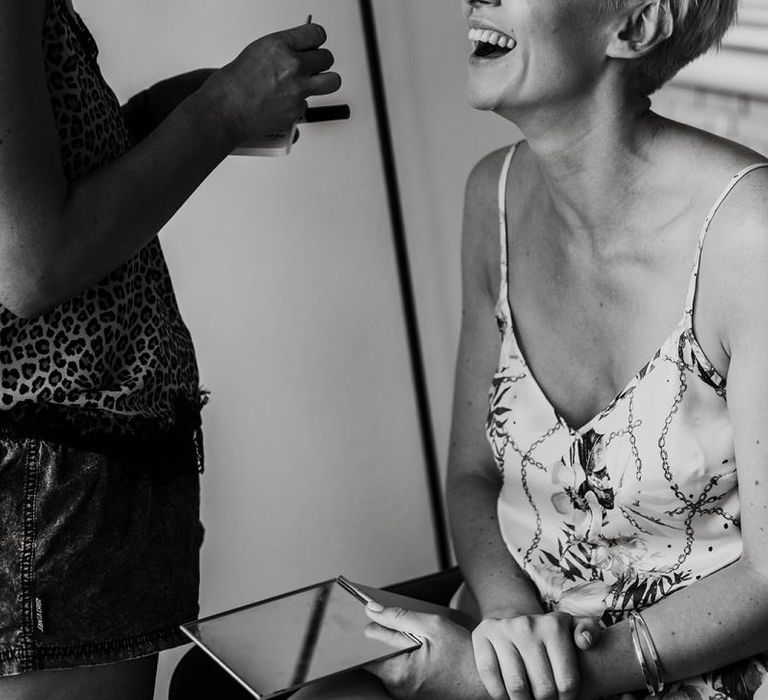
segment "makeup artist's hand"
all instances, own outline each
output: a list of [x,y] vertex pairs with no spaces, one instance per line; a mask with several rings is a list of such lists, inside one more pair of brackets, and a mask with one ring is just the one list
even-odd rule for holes
[[325,30],[318,24],[307,24],[266,36],[250,44],[234,61],[213,73],[200,90],[220,112],[234,144],[239,145],[259,138],[267,133],[289,129],[303,114],[306,107],[306,100],[309,96],[330,94],[338,90],[341,84],[340,75],[327,71],[334,63],[333,53],[322,47],[326,40]]
[[586,650],[594,646],[600,637],[601,629],[597,620],[589,617],[576,617],[561,612],[533,615],[523,615],[498,619],[486,618],[475,629],[472,634],[475,661],[478,672],[491,698],[503,698],[545,700],[575,700],[579,695],[580,683],[577,649]]
[[383,608],[370,603],[365,609],[372,623],[366,630],[366,636],[397,645],[403,641],[400,632],[409,632],[423,641],[419,649],[365,668],[378,677],[392,697],[405,700],[415,698],[422,700],[486,700],[488,696],[476,670],[470,633],[467,629],[439,615],[419,613],[401,608]]

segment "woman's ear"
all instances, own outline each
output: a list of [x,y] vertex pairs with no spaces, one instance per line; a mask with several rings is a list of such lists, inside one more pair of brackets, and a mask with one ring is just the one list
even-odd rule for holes
[[671,36],[674,30],[674,19],[669,4],[669,0],[641,0],[629,10],[625,10],[621,18],[619,27],[607,49],[607,55],[612,58],[633,59],[646,55]]

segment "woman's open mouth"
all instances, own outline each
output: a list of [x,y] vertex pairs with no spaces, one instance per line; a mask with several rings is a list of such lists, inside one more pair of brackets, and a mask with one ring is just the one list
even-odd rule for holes
[[493,60],[507,55],[518,45],[515,39],[496,30],[477,28],[470,28],[468,38],[475,44],[475,49],[473,53],[474,57]]

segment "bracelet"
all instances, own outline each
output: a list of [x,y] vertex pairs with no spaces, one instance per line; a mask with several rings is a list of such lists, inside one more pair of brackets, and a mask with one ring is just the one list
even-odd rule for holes
[[652,695],[656,696],[662,693],[664,689],[663,670],[659,656],[647,625],[641,615],[633,610],[630,614],[630,625],[635,653],[640,663],[643,672],[647,690]]
[[664,678],[664,673],[660,658],[646,622],[640,613],[634,612],[636,616],[637,627],[640,632],[651,657],[652,669],[655,675],[655,686],[657,695],[662,693],[665,687]]
[[643,674],[647,690],[650,694],[655,696],[661,694],[664,689],[663,668],[656,648],[647,625],[641,615],[633,610],[629,615],[629,621],[634,651]]
[[632,642],[636,658],[643,674],[645,685],[649,693],[655,694],[655,686],[651,681],[649,669],[640,642],[638,634],[636,621],[634,617],[634,613],[630,613],[629,618],[629,622]]

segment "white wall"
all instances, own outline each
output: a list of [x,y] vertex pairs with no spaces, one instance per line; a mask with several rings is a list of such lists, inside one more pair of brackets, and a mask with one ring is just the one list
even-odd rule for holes
[[373,1],[381,38],[385,78],[389,99],[408,234],[409,254],[413,266],[418,310],[424,338],[424,350],[440,460],[444,469],[447,455],[454,368],[461,314],[460,292],[460,241],[464,188],[469,171],[480,158],[495,149],[515,142],[520,136],[514,127],[496,115],[478,112],[468,106],[464,96],[470,48],[460,0],[420,0],[412,2]]
[[[76,4],[99,41],[103,71],[122,99],[165,75],[204,65],[218,65],[230,59],[247,41],[279,27],[301,23],[311,10],[328,28],[345,82],[343,97],[352,105],[354,119],[342,125],[308,125],[292,156],[283,160],[229,158],[161,234],[183,313],[196,341],[203,383],[214,392],[205,416],[208,468],[203,480],[203,520],[208,530],[202,553],[202,614],[207,614],[342,573],[377,585],[435,570],[437,566],[387,209],[357,7],[355,0],[282,0],[277,4],[244,0],[112,0],[79,0]],[[162,655],[157,697],[164,697],[168,673],[178,653]]]

